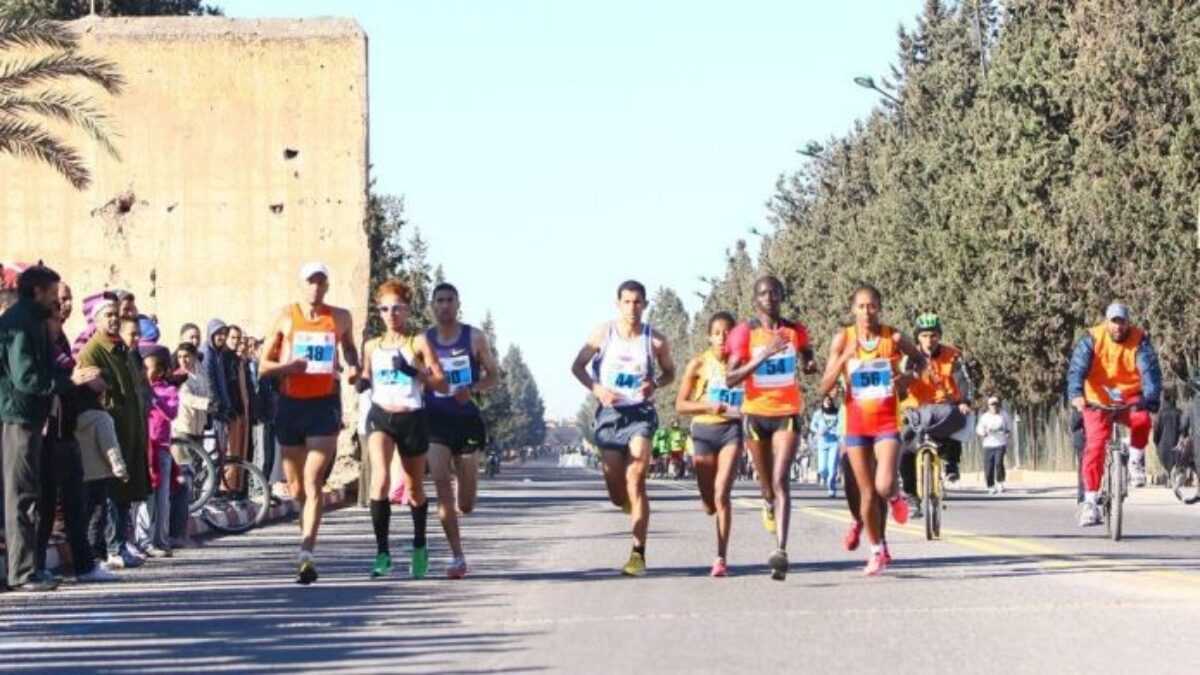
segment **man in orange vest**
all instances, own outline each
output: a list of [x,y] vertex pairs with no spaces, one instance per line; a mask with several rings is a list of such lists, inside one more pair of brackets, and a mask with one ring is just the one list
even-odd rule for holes
[[[936,314],[926,313],[918,316],[914,331],[920,351],[927,359],[928,367],[908,385],[905,399],[900,408],[908,410],[916,409],[917,414],[909,419],[920,419],[929,435],[938,441],[948,481],[958,481],[962,447],[961,442],[950,436],[963,429],[971,412],[970,403],[974,391],[960,350],[942,342],[942,323]],[[914,444],[907,441],[899,466],[900,475],[914,516],[921,516],[920,506],[915,497],[916,474]]]
[[[1114,302],[1106,309],[1105,322],[1090,329],[1075,346],[1068,370],[1068,395],[1072,405],[1083,414],[1086,442],[1082,463],[1084,498],[1079,520],[1080,526],[1098,525],[1101,521],[1097,498],[1104,469],[1105,447],[1109,440],[1113,418],[1130,428],[1130,473],[1135,485],[1144,483],[1144,452],[1152,427],[1151,413],[1158,410],[1162,388],[1162,377],[1157,356],[1146,331],[1130,325],[1128,307]],[[1102,406],[1131,406],[1117,413],[1110,412]]]

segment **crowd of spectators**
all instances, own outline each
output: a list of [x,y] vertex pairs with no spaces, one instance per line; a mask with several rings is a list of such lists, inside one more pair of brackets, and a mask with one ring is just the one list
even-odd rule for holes
[[51,591],[63,580],[47,567],[47,552],[56,533],[65,539],[69,553],[60,570],[82,583],[115,581],[127,570],[193,545],[188,528],[193,475],[189,456],[178,440],[187,439],[239,457],[251,456],[270,477],[277,451],[268,426],[273,391],[270,382],[258,379],[258,353],[262,342],[217,319],[210,320],[203,336],[197,324],[184,324],[176,341],[166,341],[154,316],[140,312],[135,294],[118,288],[89,294],[79,304],[87,326],[71,341],[63,329],[77,307],[72,288],[51,269],[38,263],[18,273],[0,268],[0,460],[7,589],[15,591]]

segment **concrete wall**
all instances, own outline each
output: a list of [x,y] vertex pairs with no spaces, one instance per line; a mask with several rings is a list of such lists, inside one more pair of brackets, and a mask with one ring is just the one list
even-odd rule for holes
[[[55,126],[85,157],[95,179],[89,190],[77,191],[49,167],[37,162],[0,155],[0,260],[45,260],[71,283],[77,298],[100,288],[124,287],[137,293],[141,310],[158,314],[167,343],[173,344],[183,321],[205,322],[214,315],[246,327],[251,334],[261,336],[280,307],[296,298],[301,262],[322,259],[332,270],[330,302],[353,309],[358,330],[364,317],[370,258],[362,226],[367,190],[367,56],[365,35],[354,20],[238,20],[207,18],[87,19],[72,24],[82,34],[82,52],[116,61],[129,84],[119,97],[82,85],[115,120],[120,161],[109,156],[81,133]],[[67,332],[83,328],[78,311]]]

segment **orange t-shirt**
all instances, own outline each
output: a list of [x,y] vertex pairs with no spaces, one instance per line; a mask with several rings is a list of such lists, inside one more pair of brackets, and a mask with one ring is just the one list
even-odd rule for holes
[[281,393],[289,398],[306,399],[321,398],[333,395],[336,391],[336,374],[337,350],[336,327],[332,309],[323,306],[317,310],[318,316],[310,320],[296,304],[291,309],[290,330],[287,336],[288,353],[281,355],[281,362],[301,357],[309,362],[305,373],[285,376],[281,384]]
[[923,405],[961,402],[962,398],[954,374],[954,369],[961,355],[959,349],[946,345],[940,345],[936,356],[928,357],[928,367],[915,379],[908,386],[907,398],[912,400],[917,405]]
[[726,355],[737,355],[743,365],[749,361],[772,341],[776,332],[780,332],[788,341],[788,345],[783,351],[768,358],[745,380],[745,401],[741,409],[745,414],[769,417],[783,417],[799,414],[802,408],[802,394],[796,378],[800,354],[810,348],[808,332],[804,324],[782,320],[777,330],[768,329],[756,320],[737,325],[727,338]]
[[856,345],[856,356],[848,362],[843,375],[845,387],[845,409],[846,423],[845,432],[847,436],[873,436],[884,433],[893,433],[899,430],[897,394],[895,384],[901,358],[897,331],[888,326],[882,326],[875,344],[868,346],[858,339],[856,327],[851,325],[844,330],[845,339]]
[[1145,334],[1136,327],[1130,328],[1125,340],[1119,343],[1113,340],[1104,325],[1093,327],[1090,332],[1094,342],[1092,363],[1084,383],[1085,399],[1089,402],[1102,405],[1112,405],[1117,402],[1110,393],[1111,389],[1120,392],[1121,401],[1128,402],[1141,397],[1142,392],[1141,376],[1136,363],[1138,348]]

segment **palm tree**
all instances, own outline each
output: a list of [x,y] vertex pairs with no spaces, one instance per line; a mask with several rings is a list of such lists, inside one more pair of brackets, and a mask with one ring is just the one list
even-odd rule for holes
[[[53,167],[77,189],[85,189],[91,182],[91,174],[78,151],[53,134],[43,123],[48,119],[56,119],[82,129],[110,155],[120,159],[112,140],[116,134],[110,127],[110,119],[88,96],[54,91],[50,86],[67,78],[80,78],[95,83],[111,94],[119,94],[125,83],[115,64],[109,61],[78,54],[78,37],[62,23],[38,19],[16,20],[0,18],[0,152],[44,162]],[[4,58],[12,48],[39,49],[45,55],[10,59]]]

